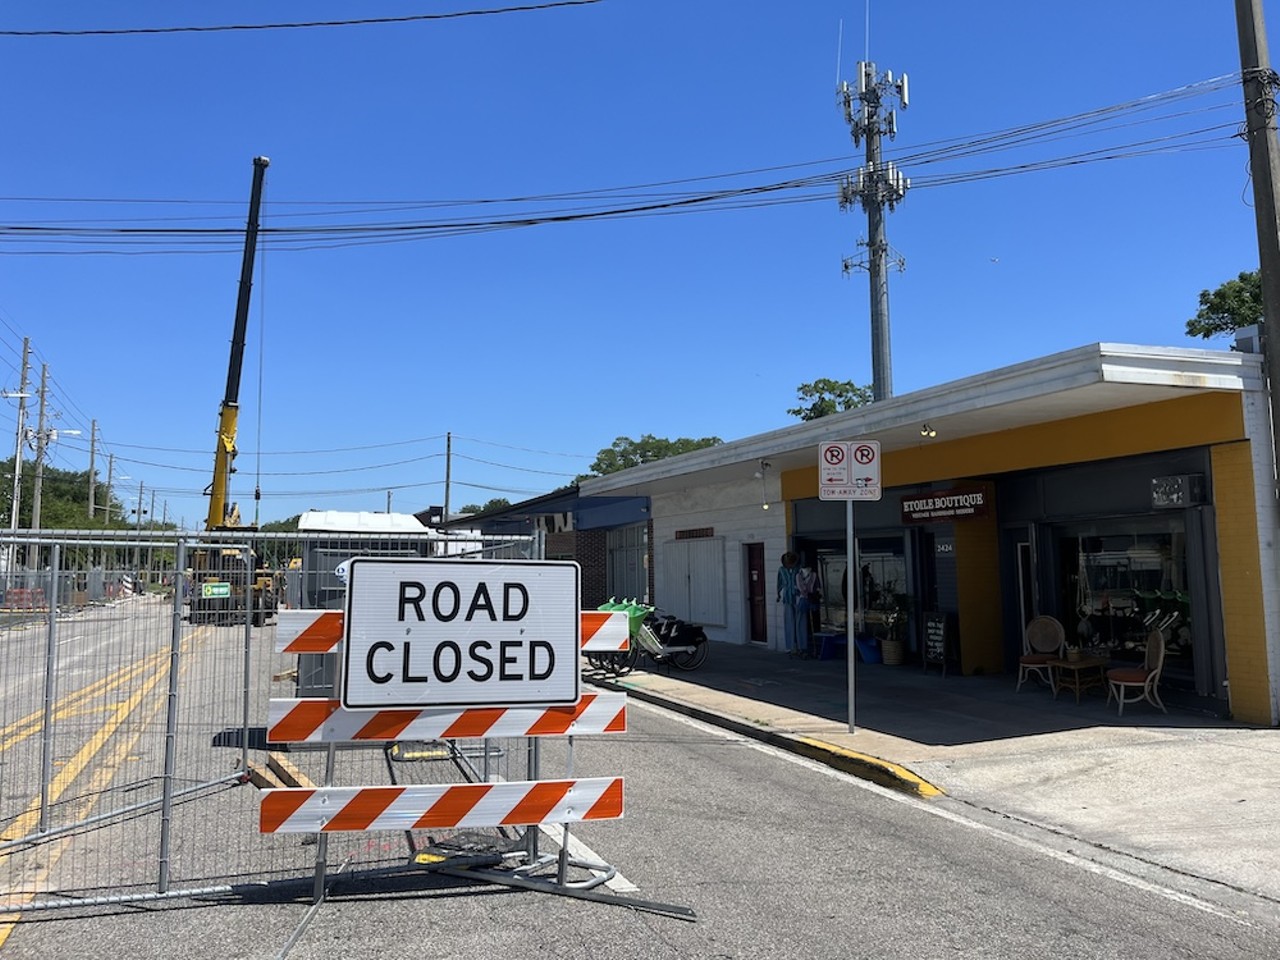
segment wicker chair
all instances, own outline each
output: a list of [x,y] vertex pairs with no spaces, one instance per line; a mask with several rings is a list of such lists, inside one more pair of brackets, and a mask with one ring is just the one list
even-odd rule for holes
[[1023,652],[1019,659],[1019,672],[1016,693],[1030,675],[1035,674],[1051,688],[1054,684],[1053,669],[1049,662],[1065,657],[1065,630],[1059,621],[1049,615],[1040,615],[1031,620],[1024,629]]
[[[1118,703],[1118,715],[1122,715],[1124,705],[1145,700],[1166,713],[1168,712],[1158,696],[1158,686],[1165,656],[1165,642],[1163,634],[1159,629],[1153,629],[1148,632],[1144,661],[1140,666],[1117,667],[1106,670],[1108,689],[1108,704],[1115,698]],[[1126,691],[1134,691],[1133,695],[1126,697]]]

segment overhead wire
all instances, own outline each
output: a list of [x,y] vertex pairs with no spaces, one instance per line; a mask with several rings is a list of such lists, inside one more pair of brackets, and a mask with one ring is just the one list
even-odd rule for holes
[[[841,168],[774,182],[731,186],[711,191],[665,191],[645,193],[643,185],[466,201],[365,202],[358,212],[454,207],[556,203],[528,214],[510,211],[491,217],[464,215],[425,220],[400,220],[296,226],[267,226],[261,231],[262,241],[276,250],[298,251],[411,241],[428,238],[449,237],[557,223],[672,215],[690,210],[738,210],[826,200],[824,191],[854,171],[846,163]],[[921,149],[894,152],[895,162],[917,167],[970,158],[997,151],[1048,144],[1090,133],[1107,133],[1224,108],[1225,104],[1136,119],[1126,114],[1145,113],[1231,86],[1239,75],[1226,75],[1157,94],[1057,119],[1026,124],[991,133],[934,142]],[[136,221],[146,226],[105,227],[84,222],[66,227],[26,223],[0,228],[0,243],[35,243],[41,253],[130,255],[137,252],[200,253],[232,249],[240,240],[239,227],[165,227],[154,221]],[[1147,155],[1135,149],[1153,142],[1150,138],[1039,161],[956,173],[933,180],[934,184],[967,182],[1079,164],[1086,155],[1100,161]],[[1200,149],[1213,145],[1194,138],[1208,131],[1228,129],[1228,124],[1165,135],[1166,151]],[[702,183],[744,176],[747,172],[653,182],[649,187]],[[838,163],[837,159],[760,168],[765,171]],[[1226,146],[1232,138],[1224,134],[1219,145]]]
[[0,30],[0,36],[27,38],[62,37],[105,37],[199,33],[235,32],[291,29],[327,28],[436,21],[549,10],[557,8],[583,6],[598,3],[602,0],[548,0],[543,3],[504,7],[391,17],[359,18],[318,21],[304,21],[249,24],[198,25],[163,27],[16,30]]
[[[457,216],[428,221],[400,220],[266,228],[262,241],[281,251],[402,242],[429,237],[445,237],[555,223],[759,208],[830,200],[830,188],[851,172],[844,158],[826,160],[764,167],[738,173],[657,181],[650,184],[472,201],[310,201],[311,205],[343,208],[342,216],[539,203],[557,203],[559,207],[487,218]],[[1091,134],[1115,132],[1224,109],[1218,103],[1159,116],[1134,117],[1236,83],[1235,74],[1089,112],[969,137],[933,142],[895,153],[895,162],[920,166],[939,165],[1017,148],[1038,148]],[[127,219],[114,222],[149,224],[144,227],[103,228],[92,221],[66,221],[73,225],[40,230],[30,224],[0,228],[0,243],[38,238],[70,246],[109,243],[138,247],[129,254],[220,252],[239,245],[243,233],[239,228],[156,227],[160,220]],[[1089,163],[1221,147],[1234,140],[1238,124],[1220,124],[1008,165],[913,176],[913,187],[933,188]],[[773,182],[728,186],[709,192],[668,188],[723,181],[749,174],[803,169],[818,171]],[[265,491],[263,497],[341,496],[439,485],[440,480],[418,483],[327,491]],[[259,439],[257,456],[345,453],[441,439],[436,437],[309,451],[263,451]],[[418,462],[441,457],[443,453],[382,464],[332,470],[261,472],[260,476],[315,476],[363,471]],[[568,478],[569,474],[504,464],[456,453],[458,459],[524,472]],[[204,469],[116,456],[123,463],[160,469],[205,473]],[[454,480],[456,486],[510,493],[540,493]],[[116,447],[205,455],[209,452],[115,443]],[[8,251],[13,253],[92,253],[106,250]],[[59,396],[82,416],[81,424],[89,419],[63,390]],[[194,495],[192,488],[154,488],[177,495]],[[320,216],[324,211],[309,210],[285,215],[299,218]],[[0,314],[0,323],[17,337],[17,330]],[[158,250],[155,245],[181,243],[177,250]],[[494,443],[517,450],[545,454],[549,452]],[[205,223],[207,218],[183,217],[184,222]],[[131,201],[85,199],[89,202],[115,203]],[[13,352],[13,346],[0,336],[0,343]],[[54,198],[34,202],[71,202]]]

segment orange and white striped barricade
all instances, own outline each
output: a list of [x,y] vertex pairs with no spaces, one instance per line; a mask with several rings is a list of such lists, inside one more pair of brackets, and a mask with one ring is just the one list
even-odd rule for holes
[[[330,653],[336,651],[344,633],[344,615],[342,610],[280,610],[277,614],[277,625],[275,651],[279,653]],[[626,612],[592,611],[581,611],[581,653],[608,652],[626,652],[629,647],[628,618]]]
[[267,742],[272,743],[318,743],[401,740],[447,740],[507,737],[570,736],[626,732],[626,693],[601,693],[584,694],[576,705],[557,706],[386,709],[373,711],[345,709],[337,699],[295,698],[272,698],[268,706]]
[[605,778],[440,785],[361,787],[287,788],[264,790],[260,810],[260,833],[327,833],[334,832],[516,826],[622,818],[623,808],[623,779]]

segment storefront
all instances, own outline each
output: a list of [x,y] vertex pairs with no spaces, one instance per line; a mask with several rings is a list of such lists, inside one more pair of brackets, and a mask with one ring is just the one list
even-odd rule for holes
[[[1200,449],[1020,473],[979,482],[968,479],[890,490],[880,503],[855,506],[855,617],[858,631],[877,638],[890,634],[886,619],[899,617],[910,660],[922,658],[925,614],[945,618],[948,663],[965,672],[987,672],[992,666],[965,636],[975,628],[961,613],[957,540],[968,544],[969,561],[982,562],[977,530],[998,528],[998,561],[984,592],[1001,619],[1000,669],[1015,671],[1023,626],[1038,614],[1054,615],[1067,629],[1069,642],[1118,662],[1140,660],[1149,631],[1160,630],[1166,641],[1165,686],[1210,709],[1225,713],[1225,660],[1214,556],[1217,550],[1208,452]],[[817,562],[824,586],[820,628],[843,633],[848,609],[843,504],[806,499],[794,503],[793,549]]]
[[[942,650],[946,665],[961,674],[1012,673],[1021,650],[1024,625],[1035,615],[1052,615],[1063,624],[1069,641],[1120,663],[1138,659],[1154,630],[1165,640],[1162,688],[1183,703],[1257,723],[1277,723],[1280,655],[1280,625],[1280,545],[1270,424],[1258,357],[1237,352],[1097,344],[584,482],[584,494],[651,496],[655,599],[661,606],[693,584],[716,616],[707,618],[713,639],[783,648],[772,578],[783,550],[794,550],[820,572],[823,593],[814,629],[843,635],[853,610],[855,633],[905,638],[909,660]],[[880,440],[882,500],[856,503],[854,598],[847,597],[845,504],[818,500],[817,453],[821,441],[860,437]],[[716,550],[684,551],[690,529],[714,531]]]

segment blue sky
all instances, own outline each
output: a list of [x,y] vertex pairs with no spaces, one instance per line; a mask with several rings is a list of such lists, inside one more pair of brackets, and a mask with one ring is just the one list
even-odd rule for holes
[[[251,520],[254,481],[262,485],[262,522],[310,509],[377,509],[416,510],[444,501],[445,433],[453,433],[451,505],[530,497],[566,483],[618,436],[741,437],[787,425],[799,384],[821,377],[871,381],[866,274],[842,275],[841,259],[858,254],[866,217],[839,211],[833,177],[862,163],[835,100],[838,48],[845,80],[869,48],[862,0],[607,0],[575,7],[428,22],[327,28],[115,36],[0,36],[4,150],[0,152],[0,225],[231,230],[217,245],[164,234],[145,244],[120,235],[46,241],[7,231],[0,238],[0,386],[16,391],[22,336],[49,369],[51,425],[67,431],[51,453],[55,467],[85,469],[90,419],[116,462],[122,497],[151,499],[193,529],[201,526],[232,325],[253,156],[271,157],[241,393],[237,498]],[[890,280],[894,389],[901,394],[1095,341],[1202,346],[1182,334],[1199,292],[1258,264],[1254,224],[1237,86],[1202,87],[1040,145],[1022,144],[981,156],[910,161],[938,144],[1094,111],[1238,72],[1233,6],[1193,0],[950,3],[871,0],[869,53],[880,69],[910,74],[911,103],[887,152],[916,184],[888,222],[888,240],[907,262]],[[112,29],[407,16],[486,7],[428,0],[345,3],[7,3],[1,31]],[[658,195],[771,185],[809,176],[814,185],[764,194],[787,203],[690,206],[678,214],[616,217],[406,239],[387,225],[490,220],[652,203]],[[962,182],[959,175],[1159,140],[1163,153]],[[277,229],[376,224],[375,243],[339,246]],[[504,204],[468,202],[617,189],[609,196]],[[0,401],[0,437],[14,435],[16,400]],[[1265,4],[1274,38],[1280,3]]]

